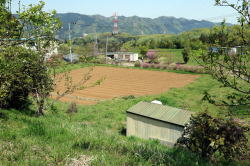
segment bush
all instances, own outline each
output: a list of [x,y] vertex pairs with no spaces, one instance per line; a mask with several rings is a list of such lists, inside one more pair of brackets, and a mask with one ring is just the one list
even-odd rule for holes
[[143,63],[142,66],[142,68],[149,68],[151,66],[147,63]]
[[147,58],[149,59],[149,63],[158,63],[158,57],[155,52],[156,51],[148,51],[147,54]]
[[183,58],[184,63],[187,64],[188,63],[191,50],[189,47],[185,47],[182,52]]
[[133,95],[128,95],[130,96],[126,96],[122,97],[122,99],[127,100],[131,99],[135,99],[135,96]]
[[140,61],[136,61],[134,65],[134,67],[141,67],[141,65]]
[[196,116],[192,116],[189,124],[186,125],[182,137],[178,139],[177,144],[178,145],[186,147],[193,152],[200,154],[203,157],[210,159],[214,159],[217,152],[223,156],[227,160],[238,160],[249,159],[249,153],[247,144],[248,142],[245,132],[249,131],[249,127],[243,126],[236,122],[232,120],[225,120],[217,118],[214,118],[206,113],[201,113]]
[[[14,47],[10,47],[2,50],[0,54],[0,108],[15,108],[19,109],[27,105],[28,101],[28,95],[32,92],[34,85],[34,80],[37,75],[42,73],[37,73],[37,68],[42,66],[40,64],[41,60],[40,56],[30,51],[23,48]],[[45,72],[46,75],[46,69],[41,72]]]
[[67,109],[67,113],[77,113],[77,107],[76,103],[71,103],[69,106],[68,111]]

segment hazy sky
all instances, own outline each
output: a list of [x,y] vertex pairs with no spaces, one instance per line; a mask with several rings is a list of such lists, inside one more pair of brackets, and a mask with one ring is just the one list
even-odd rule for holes
[[[211,21],[217,22],[221,21],[223,17],[227,16],[227,21],[235,23],[236,21],[236,13],[235,11],[228,7],[222,7],[214,6],[214,0],[44,0],[46,3],[46,10],[56,9],[58,13],[63,13],[72,12],[90,15],[98,14],[106,16],[112,16],[113,13],[116,12],[120,15],[127,16],[131,16],[138,15],[136,16],[155,18],[161,16],[173,16],[178,18],[181,17],[200,20],[205,19]],[[25,5],[33,3],[38,3],[40,0],[21,0],[21,4]],[[14,5],[13,10],[18,9],[17,4],[19,0],[13,0]]]

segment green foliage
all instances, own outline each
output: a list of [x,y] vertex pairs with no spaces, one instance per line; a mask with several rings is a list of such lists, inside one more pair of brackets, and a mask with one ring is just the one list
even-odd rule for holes
[[[249,54],[250,30],[249,23],[247,20],[242,22],[241,18],[239,21],[240,25],[228,28],[223,21],[220,26],[214,27],[209,35],[204,35],[200,37],[203,41],[208,42],[209,48],[216,48],[209,51],[205,50],[200,58],[200,64],[203,65],[207,72],[208,72],[217,80],[221,82],[223,86],[228,87],[234,90],[231,94],[227,94],[226,99],[219,100],[217,96],[212,96],[208,94],[205,95],[205,99],[218,106],[223,106],[228,105],[234,107],[242,105],[249,105],[250,95],[250,84],[249,80],[250,72],[250,58]],[[243,11],[247,10],[244,8],[245,4],[240,4],[245,0],[237,2],[239,4],[231,4],[227,1],[216,1],[217,5],[224,5],[232,7],[244,18],[249,16]]]
[[6,0],[0,0],[0,4],[2,5],[6,3]]
[[148,47],[144,46],[140,46],[139,48],[141,56],[143,57],[141,58],[145,58],[148,51]]
[[122,99],[127,100],[131,99],[135,99],[135,96],[133,95],[128,95],[130,96],[126,96],[122,97]]
[[76,103],[71,103],[69,106],[68,111],[67,109],[67,113],[70,113],[68,114],[73,113],[77,113],[77,108]]
[[191,52],[191,49],[189,47],[185,47],[182,52],[183,60],[186,65],[188,63]]
[[134,67],[140,67],[141,66],[141,62],[140,61],[136,61],[134,65]]
[[[3,6],[0,6],[0,26],[1,24],[0,31],[0,39],[18,39],[21,35],[22,27],[19,21]],[[7,43],[1,41],[0,44],[0,46]],[[10,41],[6,42],[9,43],[9,42]]]
[[90,43],[84,46],[79,46],[73,47],[74,51],[74,53],[77,53],[75,54],[80,55],[80,62],[87,63],[91,63],[91,60],[96,57],[94,57],[95,55],[94,44],[92,43]]
[[1,50],[0,56],[0,81],[1,85],[0,92],[0,107],[3,108],[21,108],[27,104],[28,95],[34,92],[34,89],[43,81],[44,81],[43,77],[48,77],[46,66],[41,64],[43,60],[39,54],[33,52],[20,47],[8,47]]
[[[53,81],[49,72],[47,63],[45,61],[45,56],[49,51],[49,49],[56,43],[53,43],[56,32],[60,27],[59,20],[55,16],[55,10],[50,13],[44,12],[43,9],[45,2],[40,1],[38,5],[30,5],[28,9],[20,13],[18,17],[16,17],[7,11],[6,7],[1,6],[0,14],[0,21],[1,25],[0,30],[0,36],[1,40],[0,45],[1,53],[0,57],[1,69],[1,82],[0,97],[1,102],[0,107],[15,107],[13,108],[21,107],[27,104],[26,101],[30,93],[36,101],[38,114],[43,114],[45,105],[45,101],[49,94],[53,89]],[[30,49],[35,45],[35,50]]]
[[36,43],[36,49],[41,52],[46,53],[47,49],[53,44],[52,41],[55,41],[55,36],[58,30],[60,29],[61,25],[59,19],[55,18],[56,12],[54,10],[50,13],[43,11],[45,4],[43,1],[40,1],[38,5],[30,5],[30,8],[19,14],[19,18],[22,23],[24,31],[23,32],[22,36],[29,39],[34,38],[34,42]]
[[249,131],[249,127],[245,127],[239,124],[231,119],[229,120],[225,120],[217,118],[214,118],[206,113],[201,113],[196,116],[192,116],[189,123],[185,127],[184,133],[183,133],[182,137],[177,140],[177,145],[185,146],[193,152],[197,153],[204,157],[211,159],[215,159],[214,158],[218,151],[226,160],[249,160],[249,147],[247,146],[248,140],[245,132]]

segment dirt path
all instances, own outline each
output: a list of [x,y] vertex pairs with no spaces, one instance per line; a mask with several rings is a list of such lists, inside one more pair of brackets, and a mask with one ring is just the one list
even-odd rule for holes
[[[179,88],[184,86],[192,82],[199,77],[198,75],[184,74],[180,74],[168,72],[153,71],[136,69],[117,68],[109,67],[101,67],[97,66],[99,67],[95,67],[91,73],[92,77],[85,85],[89,85],[102,78],[106,78],[100,85],[83,90],[77,90],[73,93],[62,98],[60,100],[64,102],[75,102],[79,104],[91,105],[95,104],[99,101],[110,99],[117,97],[127,96],[131,95],[138,96],[151,95],[160,94],[172,88]],[[77,85],[83,77],[86,72],[90,69],[86,68],[71,71],[70,75],[72,75],[72,82]],[[58,85],[55,91],[65,91],[65,81],[58,81]],[[52,96],[55,97],[57,93],[52,93]]]

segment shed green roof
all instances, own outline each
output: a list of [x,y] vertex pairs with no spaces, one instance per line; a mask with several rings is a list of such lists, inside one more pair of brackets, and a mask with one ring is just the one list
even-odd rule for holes
[[129,113],[130,113],[146,117],[153,119],[162,121],[183,126],[188,122],[193,112],[188,111],[172,107],[168,106],[158,105],[160,104],[154,104],[146,102],[140,102],[126,111]]

